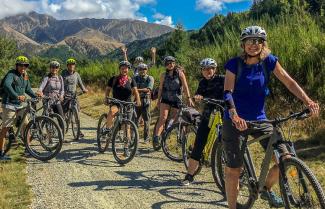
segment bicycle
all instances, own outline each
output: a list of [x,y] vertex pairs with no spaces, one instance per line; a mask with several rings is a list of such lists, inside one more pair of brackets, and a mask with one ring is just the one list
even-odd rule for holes
[[182,142],[184,137],[191,140],[196,137],[197,128],[200,120],[200,113],[193,108],[187,106],[181,103],[179,110],[177,114],[176,121],[163,132],[161,141],[162,145],[162,149],[167,158],[173,161],[178,162],[183,162],[182,146]]
[[69,95],[65,95],[64,101],[65,100],[64,104],[66,111],[64,111],[65,117],[66,127],[65,132],[66,134],[69,130],[70,125],[71,123],[71,127],[73,138],[73,140],[77,141],[79,140],[81,131],[80,130],[80,118],[77,97],[83,94],[84,93],[74,93],[76,94]]
[[[273,154],[279,166],[280,174],[279,180],[280,192],[284,201],[285,209],[296,208],[325,208],[325,200],[324,193],[318,181],[313,173],[303,161],[299,159],[296,153],[293,142],[284,139],[280,127],[281,124],[289,120],[301,120],[308,117],[309,110],[308,109],[301,112],[291,114],[284,118],[278,118],[273,120],[253,121],[247,121],[248,125],[253,127],[257,124],[266,123],[273,125],[273,133],[259,137],[245,143],[244,165],[240,177],[240,189],[237,201],[237,208],[251,208],[258,197],[259,192],[264,188],[266,180]],[[259,178],[257,178],[256,171],[248,147],[252,144],[264,139],[270,137],[262,164]],[[214,153],[216,161],[216,168],[222,186],[222,190],[224,193],[224,167],[227,161],[223,149],[222,143],[220,143]],[[289,153],[281,153],[278,149],[279,144],[284,144],[288,149]],[[316,205],[314,205],[314,201],[317,201]],[[244,196],[248,197],[245,200]]]
[[[45,116],[36,116],[36,110],[33,108],[39,100],[36,98],[34,99],[26,99],[27,106],[23,107],[20,111],[25,111],[21,119],[20,117],[16,120],[16,124],[17,130],[15,132],[13,127],[9,128],[8,135],[8,140],[6,140],[4,152],[6,153],[10,150],[11,146],[16,140],[20,135],[24,145],[31,156],[39,160],[43,161],[47,161],[55,157],[60,151],[62,147],[63,140],[63,136],[60,128],[56,122],[52,118]],[[23,136],[20,134],[23,129],[23,123],[20,121],[24,121],[29,115],[30,120],[24,130]]]
[[[135,123],[129,118],[129,114],[135,111],[135,103],[122,101],[114,98],[107,98],[107,104],[112,106],[114,105],[118,106],[118,111],[115,116],[114,123],[112,130],[112,133],[108,133],[105,131],[103,131],[106,126],[107,113],[105,113],[100,116],[97,128],[97,140],[98,148],[100,153],[104,153],[107,149],[111,140],[112,144],[112,149],[113,155],[116,161],[120,164],[126,164],[130,162],[134,157],[137,151],[138,145],[139,136],[137,127]],[[130,152],[129,156],[124,155],[124,148],[128,148]]]
[[57,122],[57,123],[60,127],[62,131],[63,136],[64,138],[65,130],[65,122],[61,115],[55,113],[52,107],[52,105],[58,103],[56,102],[60,102],[59,98],[54,98],[46,96],[44,96],[42,97],[43,101],[43,106],[37,110],[37,112],[42,109],[43,109],[42,115],[47,116],[51,118],[55,121]]
[[[208,98],[203,98],[202,101],[207,104],[213,105],[216,107],[215,108],[211,114],[209,122],[209,125],[211,121],[211,128],[208,135],[207,142],[203,151],[201,160],[199,161],[199,165],[197,169],[194,174],[195,175],[199,174],[203,166],[204,165],[208,167],[210,166],[211,159],[210,161],[211,153],[212,151],[214,146],[221,142],[222,115],[224,110],[223,104],[224,106],[224,102],[223,100],[219,100]],[[193,138],[186,138],[182,142],[182,152],[183,160],[186,170],[188,169],[188,165],[192,150],[193,149],[196,137],[191,137]],[[218,177],[213,173],[212,173],[215,179],[215,176]],[[220,181],[215,181],[218,182]]]

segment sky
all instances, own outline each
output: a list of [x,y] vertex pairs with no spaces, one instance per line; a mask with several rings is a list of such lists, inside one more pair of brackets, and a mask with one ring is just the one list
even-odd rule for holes
[[33,11],[50,15],[58,19],[98,18],[116,18],[114,19],[129,18],[136,19],[148,22],[162,24],[174,27],[178,23],[182,24],[187,30],[198,29],[203,26],[206,22],[216,14],[221,14],[225,15],[229,12],[238,12],[248,10],[252,4],[252,0],[0,0],[0,18]]

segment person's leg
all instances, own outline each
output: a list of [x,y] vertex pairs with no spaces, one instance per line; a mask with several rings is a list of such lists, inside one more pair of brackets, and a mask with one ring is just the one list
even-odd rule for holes
[[150,110],[150,106],[146,106],[148,107],[143,107],[142,113],[142,117],[144,121],[144,140],[145,142],[149,141],[150,125],[150,117],[151,119]]
[[167,119],[170,107],[168,104],[162,103],[160,105],[160,111],[158,123],[156,127],[155,134],[155,136],[160,136],[163,131],[165,123]]
[[114,105],[112,106],[111,106],[109,111],[107,115],[106,128],[107,128],[111,129],[113,125],[113,120],[115,115],[118,111],[118,107]]
[[5,108],[3,108],[2,117],[2,126],[0,134],[0,156],[1,160],[11,160],[11,158],[7,156],[5,156],[3,152],[4,152],[5,146],[5,137],[10,127],[12,127],[14,123],[15,119],[15,111]]
[[236,205],[238,193],[239,191],[239,179],[241,171],[242,168],[234,168],[226,167],[225,170],[225,188],[228,205],[228,208],[231,209],[236,209]]

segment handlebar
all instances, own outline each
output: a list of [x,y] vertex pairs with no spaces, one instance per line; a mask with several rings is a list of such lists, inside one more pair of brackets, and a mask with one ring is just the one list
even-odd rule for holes
[[116,103],[120,105],[121,106],[126,106],[131,105],[135,106],[136,103],[134,102],[128,102],[116,99],[116,98],[107,97],[106,99],[108,104],[112,103]]
[[283,118],[278,118],[271,120],[252,121],[247,121],[245,122],[251,125],[265,123],[272,124],[273,126],[277,126],[279,124],[287,121],[291,119],[301,120],[309,117],[308,115],[310,112],[309,108],[297,113],[292,113],[288,116]]

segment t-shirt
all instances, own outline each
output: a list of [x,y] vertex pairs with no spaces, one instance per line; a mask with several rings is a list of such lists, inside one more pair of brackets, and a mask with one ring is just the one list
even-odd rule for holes
[[[151,91],[153,90],[154,82],[154,78],[151,76],[147,75],[143,76],[145,77],[138,75],[134,77],[135,82],[136,80],[137,88],[140,89],[146,88],[151,90]],[[144,97],[148,95],[147,93],[142,92],[141,94],[140,92],[140,97]]]
[[[266,119],[265,108],[265,100],[268,91],[262,63],[250,65],[245,64],[243,60],[242,61],[240,57],[236,57],[229,60],[225,65],[225,69],[228,70],[236,75],[238,68],[238,62],[241,61],[242,63],[242,71],[239,79],[236,81],[233,94],[232,94],[238,115],[242,118],[246,120],[261,120]],[[267,67],[268,72],[269,76],[273,71],[275,67],[278,59],[275,55],[270,54],[265,58],[264,62]],[[225,118],[230,119],[229,114],[227,109],[225,112]]]
[[[135,81],[132,77],[131,81],[131,83],[129,79],[127,82],[124,86],[119,85],[118,78],[117,76],[113,76],[113,77],[109,79],[108,83],[108,87],[111,87],[113,91],[113,98],[115,98],[119,100],[130,102],[131,100],[132,92],[132,88],[136,87],[137,86]],[[115,82],[114,85],[113,87],[113,82]]]

